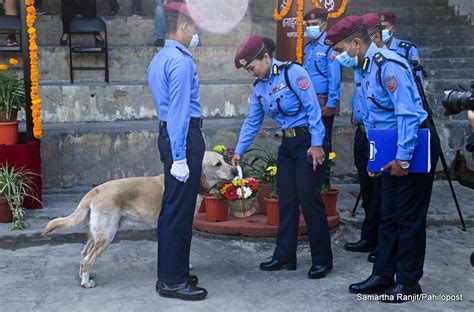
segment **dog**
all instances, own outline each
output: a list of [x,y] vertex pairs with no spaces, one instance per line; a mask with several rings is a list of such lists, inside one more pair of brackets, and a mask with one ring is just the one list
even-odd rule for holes
[[[81,286],[85,288],[91,288],[96,286],[96,282],[89,276],[90,268],[95,260],[111,243],[121,225],[126,227],[127,223],[143,223],[156,228],[162,205],[162,199],[164,188],[164,174],[152,177],[138,177],[113,180],[95,187],[84,196],[73,213],[66,217],[57,218],[49,222],[42,232],[42,236],[46,235],[56,229],[72,227],[84,220],[87,233],[87,241],[81,252],[81,257],[79,274],[81,281]],[[236,168],[226,163],[221,155],[215,152],[206,151],[203,159],[201,181],[201,188],[208,190],[222,180],[231,180],[236,176],[237,172]],[[196,205],[196,214],[200,205]],[[200,203],[200,198],[196,203]]]

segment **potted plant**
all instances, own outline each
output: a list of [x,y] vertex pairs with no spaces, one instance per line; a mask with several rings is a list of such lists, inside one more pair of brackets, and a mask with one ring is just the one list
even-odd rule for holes
[[339,193],[339,190],[331,188],[331,168],[335,166],[335,162],[334,160],[336,157],[336,153],[332,152],[329,155],[329,162],[327,171],[323,186],[322,185],[321,195],[326,211],[327,216],[336,216],[337,214],[336,210],[337,204],[337,197]]
[[17,169],[7,164],[5,165],[0,165],[0,222],[8,223],[12,222],[11,229],[16,229],[20,230],[28,228],[25,220],[26,214],[24,209],[22,206],[25,197],[30,197],[36,200],[32,178],[35,174],[28,170],[23,168],[21,169]]
[[23,107],[25,100],[25,96],[23,79],[18,77],[17,73],[14,70],[14,66],[18,65],[18,60],[11,58],[9,61],[10,65],[0,64],[0,144],[16,144],[18,137],[18,126],[19,122],[17,119],[17,112]]
[[270,225],[274,226],[278,226],[279,224],[280,219],[279,208],[279,202],[278,191],[276,187],[275,187],[273,191],[267,195],[264,199],[265,206],[267,218],[267,223]]
[[257,196],[258,209],[256,213],[266,213],[265,208],[265,203],[264,198],[269,194],[274,191],[276,183],[276,169],[277,155],[276,151],[262,145],[254,144],[256,147],[249,150],[248,161],[244,161],[243,165],[249,173],[257,179],[260,183],[260,187]]
[[228,218],[228,207],[229,207],[228,203],[220,198],[214,194],[209,193],[204,195],[203,196],[203,204],[205,208],[206,216],[207,221],[212,222],[217,222],[226,221]]
[[[231,181],[226,181],[221,184],[219,188],[219,192],[228,203],[234,216],[239,217],[246,217],[250,216],[254,214],[256,210],[253,204],[254,199],[259,189],[259,184],[258,180],[253,177],[244,178],[240,176]],[[207,202],[206,204],[206,211],[207,209]]]

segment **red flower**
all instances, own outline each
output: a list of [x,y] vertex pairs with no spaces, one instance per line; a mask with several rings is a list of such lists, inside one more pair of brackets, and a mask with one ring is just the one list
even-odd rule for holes
[[236,189],[232,184],[232,186],[228,188],[226,193],[225,195],[226,199],[231,200],[236,200],[238,199],[238,195],[236,191]]
[[248,178],[248,186],[254,191],[258,190],[259,186],[259,184],[258,180],[257,180],[253,178]]

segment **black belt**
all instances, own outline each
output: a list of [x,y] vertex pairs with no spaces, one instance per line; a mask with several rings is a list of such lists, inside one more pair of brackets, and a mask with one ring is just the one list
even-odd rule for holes
[[310,134],[309,128],[308,126],[305,126],[301,127],[296,127],[283,130],[282,129],[283,137],[288,138],[295,137],[301,135],[305,135]]
[[425,120],[420,124],[419,128],[430,128],[430,124],[428,120],[427,119]]
[[[202,128],[203,123],[203,119],[201,118],[197,118],[193,117],[190,119],[189,126],[191,128]],[[163,128],[167,126],[167,122],[165,121],[160,121],[160,128]]]
[[356,125],[357,129],[358,129],[363,133],[367,132],[366,131],[365,126],[362,124],[358,124],[357,122],[357,127]]

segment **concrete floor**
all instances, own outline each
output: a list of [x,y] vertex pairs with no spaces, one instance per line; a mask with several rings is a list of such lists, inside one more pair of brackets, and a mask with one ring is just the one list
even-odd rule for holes
[[[83,245],[78,242],[80,236],[66,236],[82,230],[63,231],[50,241],[35,240],[35,232],[48,220],[38,221],[34,216],[44,214],[48,209],[29,214],[34,228],[22,234],[0,228],[0,279],[2,294],[0,298],[0,311],[330,311],[382,311],[414,310],[419,311],[449,311],[472,310],[474,301],[474,269],[470,266],[469,257],[474,248],[472,198],[472,191],[457,186],[469,231],[461,231],[458,226],[457,216],[452,208],[443,182],[437,182],[429,218],[425,273],[420,285],[426,294],[463,295],[463,300],[458,302],[428,301],[406,303],[402,305],[393,305],[376,302],[359,301],[347,291],[348,284],[365,279],[371,273],[371,264],[366,261],[366,254],[353,254],[342,249],[344,243],[358,238],[360,223],[364,215],[361,210],[354,219],[349,216],[352,199],[349,195],[341,195],[340,210],[344,224],[332,232],[334,259],[334,270],[324,280],[309,280],[306,276],[310,263],[308,244],[303,237],[298,248],[298,271],[265,272],[258,270],[258,264],[271,256],[274,245],[273,239],[245,240],[196,234],[193,241],[191,261],[195,268],[192,273],[199,275],[200,285],[209,289],[209,298],[201,302],[184,302],[179,300],[162,298],[155,292],[156,270],[156,244],[150,231],[136,232],[134,237],[125,237],[123,241],[111,245],[92,267],[92,273],[98,285],[92,289],[81,289],[78,275],[80,251]],[[46,199],[47,209],[49,203],[54,206],[74,201],[66,196],[60,197],[49,195]],[[355,186],[339,186],[344,190],[354,190]],[[16,244],[7,244],[12,237],[17,237]]]

